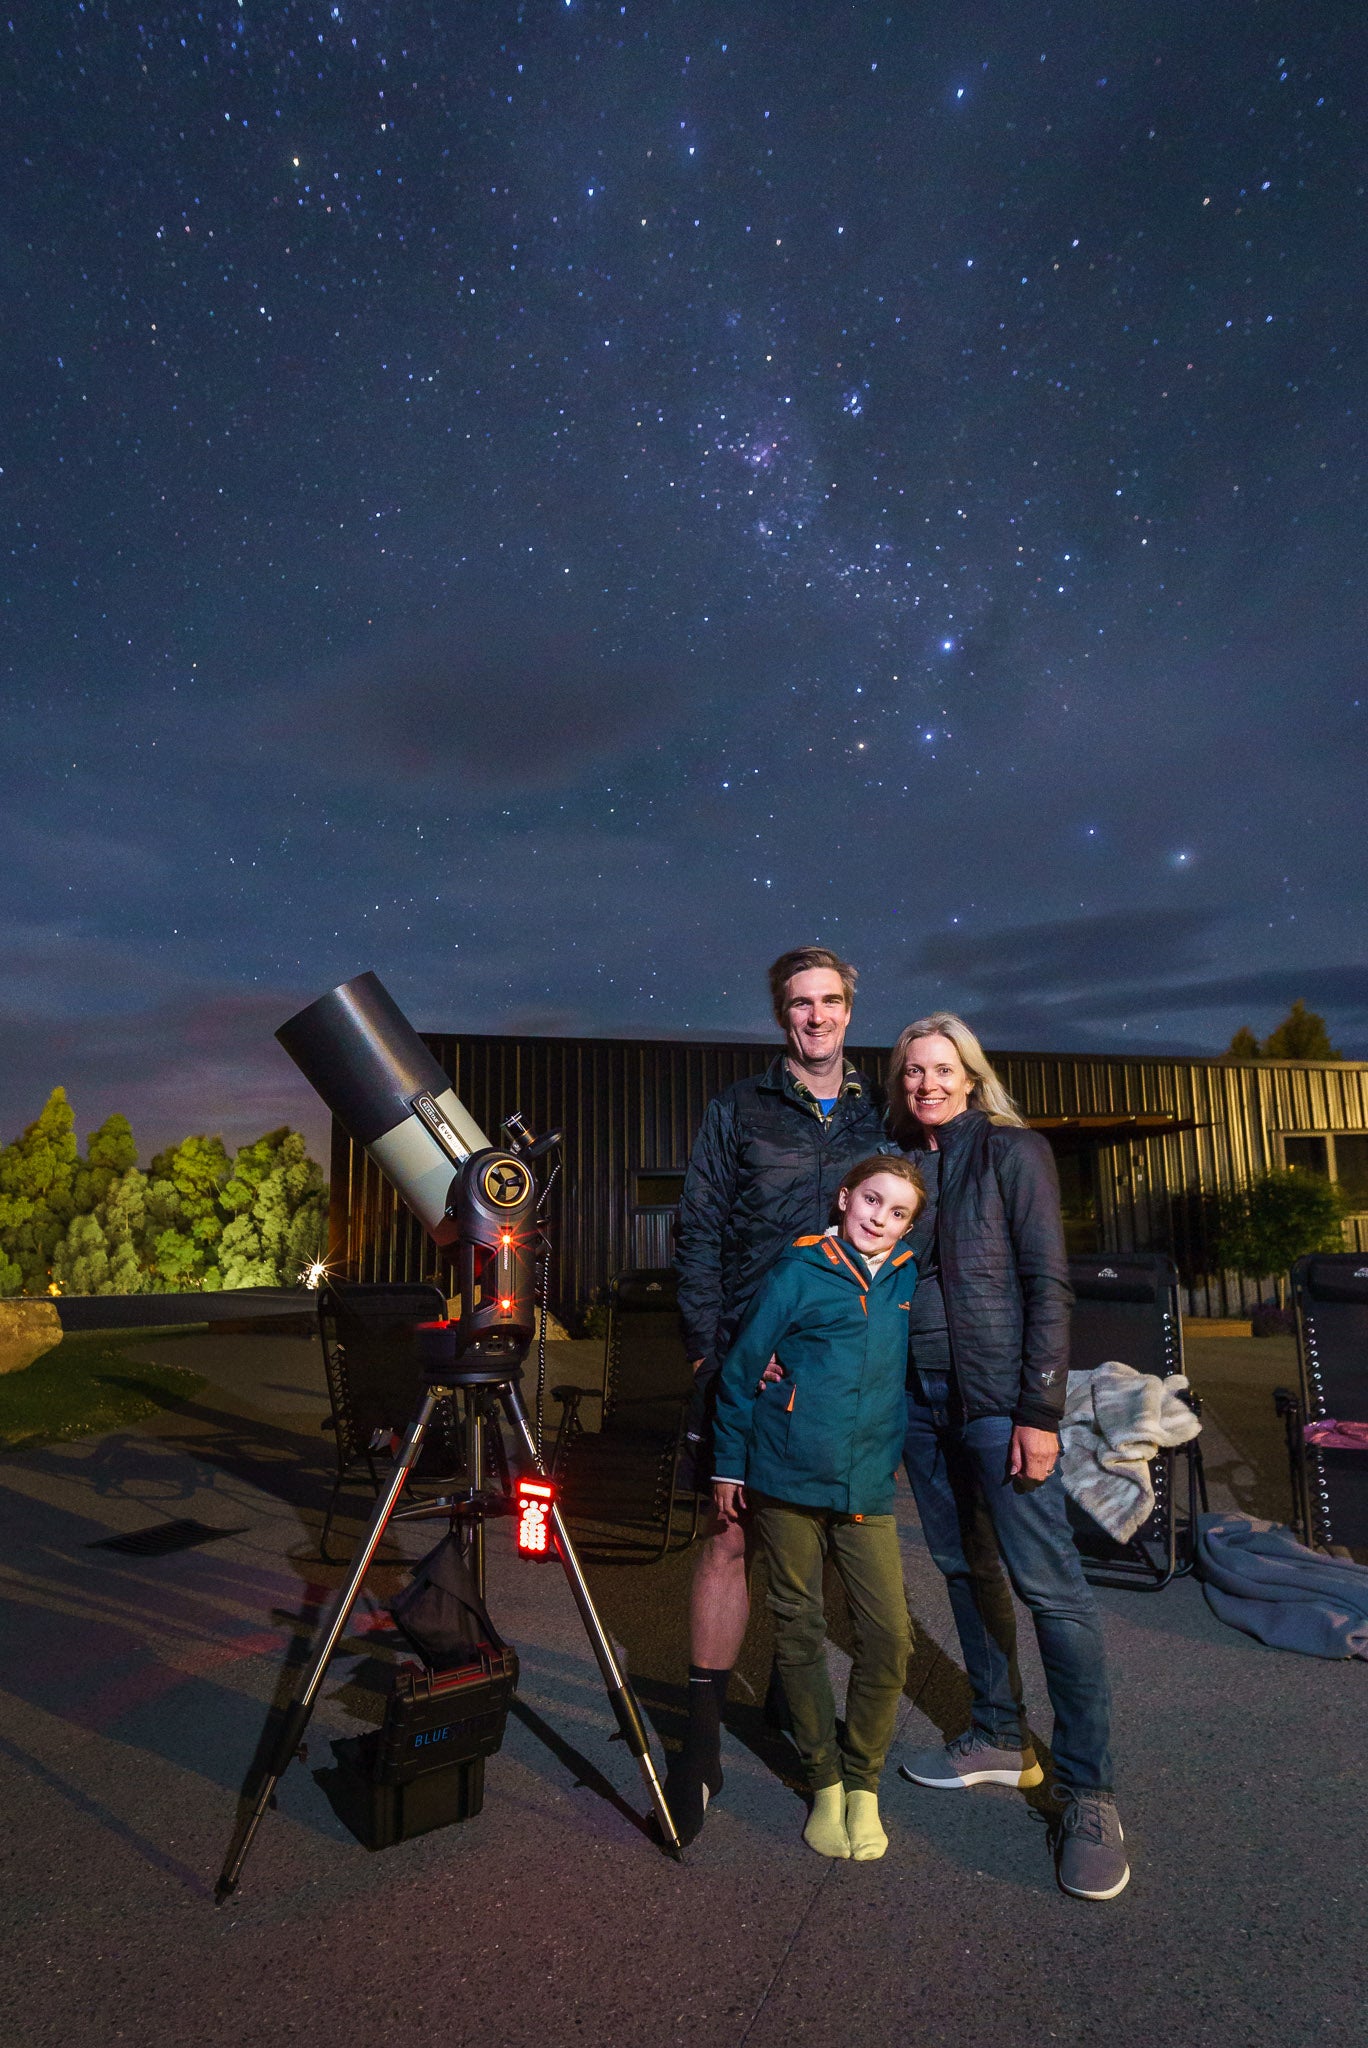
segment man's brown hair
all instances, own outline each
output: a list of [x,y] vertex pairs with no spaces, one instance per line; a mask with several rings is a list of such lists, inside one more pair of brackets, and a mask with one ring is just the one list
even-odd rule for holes
[[786,1025],[785,1007],[788,984],[795,975],[814,969],[828,969],[839,975],[844,990],[847,1010],[852,1007],[858,971],[833,951],[822,946],[805,946],[785,952],[769,967],[768,976],[774,1014],[781,1027]]

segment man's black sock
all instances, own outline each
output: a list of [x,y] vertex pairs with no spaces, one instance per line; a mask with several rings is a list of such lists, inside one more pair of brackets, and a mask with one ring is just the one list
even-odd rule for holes
[[720,1751],[721,1710],[726,1697],[731,1675],[730,1669],[720,1670],[691,1666],[689,1670],[688,1724],[683,1752],[695,1759],[711,1791],[719,1790],[721,1782]]
[[700,1833],[708,1798],[721,1791],[723,1780],[720,1757],[720,1716],[731,1674],[730,1670],[689,1667],[688,1722],[683,1748],[669,1761],[664,1789],[681,1841],[686,1845]]

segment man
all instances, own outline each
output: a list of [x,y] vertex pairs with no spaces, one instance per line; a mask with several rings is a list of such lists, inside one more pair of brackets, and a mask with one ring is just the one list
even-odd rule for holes
[[[696,1376],[680,1482],[707,1493],[713,1480],[711,1421],[716,1376],[737,1328],[762,1281],[793,1238],[825,1229],[844,1173],[860,1159],[889,1147],[875,1088],[843,1058],[857,971],[826,948],[811,946],[784,953],[768,971],[774,1015],[786,1037],[786,1050],[764,1073],[735,1083],[710,1102],[691,1155],[681,1205],[676,1263],[682,1321]],[[721,1789],[720,1713],[749,1619],[745,1514],[721,1522],[709,1507],[710,1525],[696,1563],[691,1593],[689,1713],[685,1743],[667,1773],[665,1792],[682,1841],[692,1841],[701,1829],[708,1799]]]

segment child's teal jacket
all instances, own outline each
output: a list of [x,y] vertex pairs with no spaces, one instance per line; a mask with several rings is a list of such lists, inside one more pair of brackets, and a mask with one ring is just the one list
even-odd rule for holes
[[[917,1274],[910,1249],[895,1248],[872,1278],[860,1255],[839,1237],[800,1237],[783,1255],[749,1310],[723,1363],[719,1378],[714,1431],[713,1477],[737,1481],[782,1501],[856,1515],[891,1513],[906,1424],[907,1314]],[[771,1355],[784,1367],[784,1379],[756,1387]]]

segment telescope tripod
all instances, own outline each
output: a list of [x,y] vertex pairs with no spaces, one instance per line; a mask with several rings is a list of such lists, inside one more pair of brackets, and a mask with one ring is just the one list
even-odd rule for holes
[[[429,1384],[399,1450],[394,1470],[374,1509],[345,1577],[320,1623],[311,1657],[287,1708],[250,1813],[236,1831],[214,1891],[219,1904],[233,1893],[260,1823],[274,1799],[275,1788],[299,1749],[329,1664],[342,1637],[384,1533],[391,1521],[445,1516],[462,1527],[464,1552],[480,1596],[484,1596],[484,1520],[488,1514],[504,1512],[506,1504],[484,1491],[486,1428],[494,1421],[500,1466],[503,1448],[497,1437],[497,1409],[501,1406],[535,1473],[544,1473],[515,1369],[502,1378],[489,1370],[467,1376],[457,1364],[450,1384]],[[590,1642],[621,1736],[638,1764],[665,1847],[679,1859],[681,1844],[652,1759],[641,1710],[596,1609],[559,1506],[554,1500],[549,1511],[555,1545]],[[460,1388],[466,1392],[467,1489],[405,1510],[398,1505],[405,1483],[419,1455],[437,1402]]]

